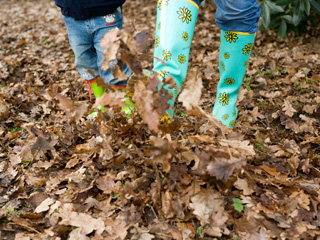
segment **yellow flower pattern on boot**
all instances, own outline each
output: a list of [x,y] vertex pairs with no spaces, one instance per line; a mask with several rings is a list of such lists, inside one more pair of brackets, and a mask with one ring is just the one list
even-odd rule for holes
[[243,50],[243,54],[248,55],[246,54],[250,54],[250,52],[252,49],[252,43],[250,43],[246,45],[245,46],[242,50]]
[[185,55],[182,54],[178,56],[178,60],[180,64],[181,63],[182,64],[186,62],[186,58]]
[[244,67],[247,67],[248,63],[248,61],[245,61],[244,63]]
[[183,40],[186,41],[189,39],[189,36],[187,32],[183,32],[182,37]]
[[158,77],[160,77],[165,78],[169,73],[169,71],[161,70],[160,72],[159,70]]
[[231,78],[227,78],[225,81],[226,84],[231,85],[235,83],[235,80]]
[[227,51],[225,54],[224,52],[224,58],[227,59],[231,56],[230,55]]
[[236,115],[236,110],[235,108],[232,115],[235,117]]
[[188,10],[189,9],[184,7],[179,9],[181,10],[176,12],[180,15],[179,16],[178,18],[183,20],[182,21],[187,23],[188,24],[191,20],[191,16],[190,12],[192,11]]
[[158,47],[160,43],[160,37],[156,36],[155,39],[155,47]]
[[235,121],[231,121],[229,124],[229,127],[232,128],[234,127],[235,123]]
[[171,100],[173,100],[174,96],[173,92],[171,91],[169,91],[169,95],[171,96]]
[[235,43],[238,38],[236,33],[229,31],[227,31],[225,35],[226,41],[231,43],[233,42]]
[[157,26],[160,31],[161,28],[161,22],[159,22],[158,26]]
[[163,4],[167,6],[168,6],[168,1],[170,0],[158,0],[158,7],[160,11],[162,7],[162,3]]
[[171,55],[170,51],[166,50],[163,50],[163,59],[162,60],[168,61],[168,59],[171,59]]
[[228,114],[224,114],[222,117],[223,120],[227,120],[229,117],[229,115]]
[[221,62],[222,69],[225,70],[225,66],[224,62]]
[[229,94],[225,93],[220,93],[219,101],[220,100],[219,102],[222,103],[223,107],[224,106],[229,104]]

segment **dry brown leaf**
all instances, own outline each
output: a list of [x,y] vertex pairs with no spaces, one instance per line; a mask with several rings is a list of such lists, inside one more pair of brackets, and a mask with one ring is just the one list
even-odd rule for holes
[[146,86],[140,81],[138,81],[135,85],[135,93],[133,97],[134,102],[135,100],[135,105],[138,111],[142,116],[143,119],[145,123],[147,123],[150,129],[155,131],[155,133],[159,131],[158,127],[160,122],[159,117],[160,119],[160,116],[158,112],[154,110],[153,105],[154,104],[152,100],[152,92],[146,89]]
[[171,218],[175,216],[175,212],[172,209],[172,193],[171,195],[170,191],[166,191],[162,196],[161,201],[162,199],[162,210],[167,219]]
[[81,234],[86,235],[94,231],[96,231],[100,236],[105,229],[105,226],[104,221],[100,218],[93,218],[91,215],[84,213],[71,212],[69,215],[64,215],[62,219],[63,220],[58,223],[61,225],[68,225],[76,227],[79,227],[81,230]]
[[43,161],[45,162],[41,161],[37,161],[39,162],[34,163],[32,166],[36,168],[44,168],[45,170],[49,169],[52,165],[54,165],[55,162],[53,161]]
[[105,57],[101,68],[102,70],[106,70],[110,68],[110,64],[114,61],[120,57],[120,53],[121,49],[120,47],[121,41],[120,43],[121,35],[121,30],[117,28],[114,28],[107,32],[107,33],[103,38],[101,41],[100,45],[105,49],[103,52],[104,57]]
[[235,149],[239,151],[243,158],[244,157],[252,157],[256,155],[253,145],[252,146],[248,140],[246,140],[242,141],[238,140],[220,139],[219,142],[221,146],[228,146],[232,149]]
[[107,175],[99,177],[96,181],[97,187],[105,193],[105,194],[118,193],[121,191],[121,182],[119,181],[116,182],[115,179],[116,176],[110,173]]
[[182,92],[179,96],[178,99],[183,105],[187,110],[191,110],[199,105],[200,97],[201,99],[202,87],[203,87],[202,82],[202,75],[200,71],[199,72],[199,68],[196,67],[191,69],[187,76],[188,80],[186,82]]
[[262,169],[268,173],[269,174],[276,177],[280,176],[280,172],[277,172],[276,168],[271,168],[265,165],[262,165],[261,168]]
[[232,160],[228,160],[224,158],[220,158],[216,157],[214,162],[209,163],[207,167],[207,170],[210,175],[215,177],[220,180],[228,180],[232,174],[233,174],[234,170],[239,169],[243,166],[246,165],[246,160],[242,158],[233,158]]
[[0,120],[6,120],[8,118],[9,112],[9,107],[8,105],[4,100],[0,99]]
[[259,91],[259,94],[264,97],[269,98],[272,100],[274,98],[280,97],[282,94],[280,91],[276,91],[272,92],[271,90],[271,92],[267,91]]
[[[310,195],[305,193],[304,193],[303,189],[302,191],[296,192],[297,191],[293,192],[292,193],[289,197],[290,201],[291,200],[288,204],[292,205],[293,204],[298,204],[302,207],[308,211],[310,211]],[[292,210],[296,208],[294,207],[290,208],[292,209]]]
[[77,228],[75,229],[70,232],[68,240],[90,240],[90,238],[83,233],[82,234],[82,230],[81,228]]
[[142,53],[145,52],[146,49],[150,47],[151,43],[149,34],[145,31],[143,31],[136,34],[135,39],[137,43],[137,48],[138,52]]
[[128,78],[124,72],[122,71],[118,65],[114,65],[116,66],[113,66],[112,71],[112,73],[114,77],[115,78],[121,81],[121,80],[124,81],[122,80],[127,80]]
[[217,140],[211,136],[207,135],[198,135],[194,136],[188,136],[188,138],[191,142],[195,142],[202,143],[200,142],[207,143],[213,143],[213,144],[217,142]]
[[48,198],[47,194],[40,192],[37,192],[30,194],[30,196],[28,200],[28,201],[32,206],[33,208],[37,208],[42,202]]
[[37,139],[36,143],[30,146],[30,149],[34,151],[34,150],[43,151],[54,150],[54,146],[57,144],[58,140],[54,138],[53,140],[51,137],[47,138],[45,138],[41,136],[40,135]]
[[[177,224],[180,231],[182,235],[182,239],[193,239],[196,234],[196,232],[190,224],[186,223],[179,223]],[[179,238],[178,240],[180,240]]]
[[163,171],[165,172],[169,172],[171,168],[171,164],[170,163],[173,156],[173,145],[169,140],[165,139],[158,138],[153,136],[151,136],[150,139],[152,142],[154,146],[150,150],[153,156],[152,160],[158,163],[162,164]]
[[138,227],[134,227],[130,232],[131,233],[134,235],[130,238],[133,240],[150,240],[155,238],[155,236],[151,234],[149,234],[149,230],[146,230],[142,228]]
[[318,105],[314,104],[316,105],[304,105],[303,109],[302,110],[310,114],[312,114],[317,111],[318,107]]
[[39,213],[44,212],[49,210],[50,205],[52,205],[55,201],[55,200],[51,198],[48,198],[46,199],[40,203],[35,210],[35,213]]
[[97,108],[97,107],[102,105],[105,106],[117,107],[121,107],[125,105],[125,94],[124,92],[116,91],[114,92],[105,92],[102,96],[102,97],[96,99],[94,106],[91,108]]
[[222,195],[217,192],[210,190],[202,190],[201,192],[192,197],[191,197],[189,205],[192,210],[194,215],[199,219],[202,226],[207,226],[215,229],[215,236],[221,236],[224,228],[224,225],[227,221],[229,217],[224,208],[224,200]]
[[263,116],[260,112],[259,114],[259,109],[258,107],[254,107],[252,111],[250,111],[250,113],[255,121],[256,119],[257,121],[257,118],[263,119],[265,118],[264,115]]
[[238,189],[243,190],[243,195],[251,195],[254,191],[251,185],[250,187],[246,179],[237,178],[236,183],[235,181],[234,186]]
[[288,100],[284,100],[284,104],[282,105],[282,109],[285,113],[287,116],[292,117],[295,112],[297,112],[292,106],[290,102]]

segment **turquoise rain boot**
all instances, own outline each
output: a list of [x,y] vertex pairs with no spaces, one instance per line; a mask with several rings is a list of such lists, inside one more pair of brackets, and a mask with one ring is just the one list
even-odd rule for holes
[[[199,7],[197,4],[190,0],[158,0],[157,11],[157,16],[154,53],[155,58],[154,61],[154,66],[153,70],[158,73],[159,80],[162,80],[169,76],[173,76],[177,87],[182,86],[187,75],[188,63],[190,48]],[[168,103],[172,108],[176,98],[180,90],[177,88],[169,89],[166,85],[165,87],[172,96]],[[168,109],[165,118],[169,119],[173,117],[174,109]],[[162,60],[163,62],[157,60],[157,58]]]
[[252,48],[254,42],[255,34],[227,31],[221,30],[221,39],[219,59],[219,64],[220,78],[217,89],[216,99],[212,114],[225,125],[230,128],[234,127],[235,122],[238,112],[236,105],[239,90],[241,86],[246,70]]

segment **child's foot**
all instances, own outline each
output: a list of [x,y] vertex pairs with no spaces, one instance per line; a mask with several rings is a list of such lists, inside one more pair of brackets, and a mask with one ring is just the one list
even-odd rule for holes
[[96,109],[94,109],[94,111],[87,116],[87,120],[89,121],[93,121],[97,118],[100,111],[103,112],[105,112],[104,107],[105,106],[100,106]]

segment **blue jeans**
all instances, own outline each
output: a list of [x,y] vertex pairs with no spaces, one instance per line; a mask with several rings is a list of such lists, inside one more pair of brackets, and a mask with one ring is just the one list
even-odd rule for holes
[[[258,29],[258,24],[260,16],[261,10],[258,5],[256,0],[215,0],[217,7],[216,16],[216,22],[219,28],[226,31],[234,31],[250,33],[255,33]],[[199,5],[203,0],[192,0]]]
[[[126,81],[120,81],[114,78],[112,71],[112,66],[118,63],[116,61],[110,64],[110,68],[106,71],[102,71],[101,68],[104,58],[103,54],[104,48],[100,46],[101,39],[108,31],[116,27],[120,29],[122,28],[122,9],[118,8],[114,13],[106,16],[93,18],[83,21],[77,21],[71,17],[67,17],[63,16],[63,20],[65,21],[67,29],[70,44],[75,55],[75,65],[79,72],[81,77],[87,80],[91,80],[99,75],[104,79],[106,83],[118,85],[126,85]],[[123,70],[128,78],[132,73],[124,64]]]

